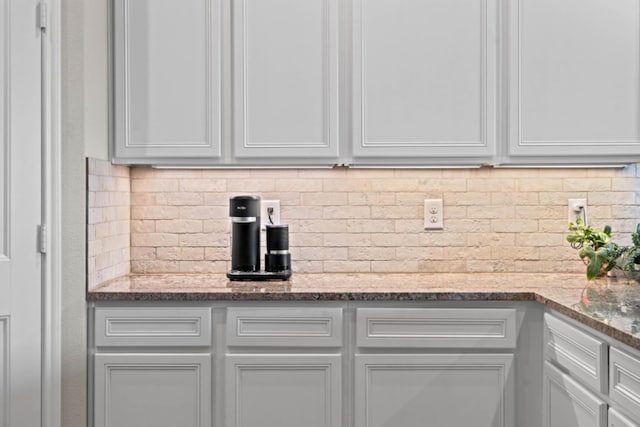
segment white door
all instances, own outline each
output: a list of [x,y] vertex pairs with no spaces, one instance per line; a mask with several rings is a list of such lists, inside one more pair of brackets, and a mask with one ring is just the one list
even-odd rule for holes
[[37,249],[38,226],[41,216],[41,136],[40,33],[36,22],[37,0],[0,0],[0,257],[0,427],[25,427],[40,426],[41,419],[41,255]]

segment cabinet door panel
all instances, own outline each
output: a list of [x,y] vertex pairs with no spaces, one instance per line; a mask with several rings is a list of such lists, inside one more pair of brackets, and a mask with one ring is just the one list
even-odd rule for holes
[[496,13],[494,0],[402,0],[391,2],[383,0],[356,0],[354,12],[354,101],[354,155],[356,159],[370,157],[437,157],[492,156],[495,138],[495,106],[496,72],[495,61]]
[[544,385],[544,427],[605,427],[607,422],[607,406],[605,402],[599,399],[548,362],[545,362]]
[[219,0],[117,0],[115,4],[114,59],[115,85],[115,154],[116,158],[143,159],[149,164],[155,158],[196,158],[216,157],[220,155],[219,112]]
[[234,39],[234,117],[235,121],[234,154],[236,158],[304,158],[308,160],[337,157],[338,55],[337,0],[238,0],[233,2]]
[[94,399],[95,427],[211,427],[211,356],[206,354],[98,354],[95,357],[95,394]]
[[626,417],[621,414],[613,408],[609,408],[608,415],[608,427],[639,427],[639,425],[633,422]]
[[640,19],[640,2],[636,0],[622,0],[611,2],[596,0],[512,0],[511,5],[510,56],[510,151],[512,155],[543,156],[561,155],[575,157],[599,154],[640,154]]
[[356,355],[355,376],[356,380],[355,393],[355,427],[416,426],[445,427],[460,426],[514,427],[514,385],[511,370],[513,356],[501,354],[425,354],[421,355]]
[[337,355],[265,355],[228,355],[226,357],[226,427],[262,427],[267,426],[290,427],[340,427],[342,423],[341,414],[341,357]]

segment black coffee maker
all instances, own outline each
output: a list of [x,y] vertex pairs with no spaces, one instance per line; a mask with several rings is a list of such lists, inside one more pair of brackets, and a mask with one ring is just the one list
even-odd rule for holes
[[261,202],[259,196],[235,196],[230,199],[229,212],[232,221],[231,240],[231,271],[227,272],[227,277],[232,280],[287,280],[291,275],[291,259],[288,243],[288,225],[275,225],[267,226],[267,252],[265,256],[266,271],[260,270],[260,242]]

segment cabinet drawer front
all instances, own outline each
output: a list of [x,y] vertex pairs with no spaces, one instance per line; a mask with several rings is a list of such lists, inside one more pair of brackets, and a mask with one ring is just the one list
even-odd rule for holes
[[342,310],[338,308],[252,308],[228,308],[227,313],[227,344],[231,346],[320,347],[338,347],[342,345]]
[[577,379],[596,390],[605,393],[607,388],[607,348],[606,344],[559,319],[547,313],[544,317],[545,349],[546,357],[566,369]]
[[356,332],[358,347],[443,348],[515,348],[517,339],[516,326],[516,309],[510,309],[384,309],[357,309]]
[[610,407],[608,414],[608,427],[640,427],[640,425],[630,420],[626,417],[622,415],[614,409]]
[[621,407],[625,409],[631,414],[640,419],[640,359],[623,352],[615,348],[610,348],[610,363],[609,368],[610,372],[609,391],[611,399]]
[[209,308],[95,308],[95,346],[133,346],[138,347],[161,346],[211,346],[211,312]]

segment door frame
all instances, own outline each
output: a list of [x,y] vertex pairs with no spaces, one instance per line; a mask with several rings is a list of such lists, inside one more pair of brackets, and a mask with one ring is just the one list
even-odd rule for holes
[[61,22],[61,0],[41,0],[40,7],[45,4],[48,20],[42,39],[42,102],[41,111],[43,124],[42,139],[42,224],[46,224],[44,235],[47,245],[47,250],[43,260],[42,283],[42,366],[41,427],[61,427],[61,281],[61,200],[62,196],[61,179]]

